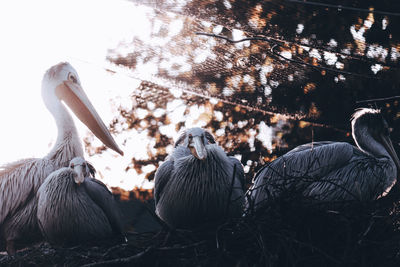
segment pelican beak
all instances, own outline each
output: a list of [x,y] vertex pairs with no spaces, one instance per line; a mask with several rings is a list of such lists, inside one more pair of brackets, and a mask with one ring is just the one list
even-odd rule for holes
[[207,153],[204,145],[202,139],[202,137],[198,136],[193,136],[193,137],[190,143],[189,142],[189,147],[192,154],[192,155],[201,160],[203,160],[207,157]]
[[91,130],[94,135],[98,138],[108,147],[115,151],[121,155],[123,155],[123,152],[118,146],[93,106],[86,95],[81,86],[77,84],[70,81],[65,81],[55,88],[56,94],[59,99],[64,101],[81,121]]
[[391,141],[389,137],[387,136],[381,135],[381,140],[383,145],[390,155],[396,166],[397,170],[397,178],[399,181],[400,169],[400,162],[398,157],[395,151]]
[[85,177],[84,174],[83,166],[81,165],[75,165],[73,169],[74,169],[76,176],[75,174],[74,179],[75,183],[79,186],[82,182],[83,183]]

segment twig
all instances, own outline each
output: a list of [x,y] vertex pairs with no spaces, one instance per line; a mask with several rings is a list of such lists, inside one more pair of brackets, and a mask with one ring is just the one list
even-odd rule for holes
[[378,79],[379,81],[379,78],[372,76],[365,75],[351,72],[339,70],[331,68],[320,66],[316,66],[306,62],[298,60],[296,60],[285,57],[274,51],[274,48],[277,46],[282,47],[282,44],[286,43],[290,43],[289,42],[268,37],[259,37],[261,36],[248,37],[238,40],[233,40],[227,37],[220,35],[207,33],[197,32],[194,34],[199,35],[201,35],[218,38],[225,40],[231,43],[237,43],[241,42],[254,40],[261,41],[265,41],[274,43],[274,45],[270,48],[272,54],[277,56],[282,59],[286,60],[290,62],[306,66],[316,69],[318,69],[337,73],[346,75],[350,75],[360,77],[371,79]]
[[367,236],[371,230],[375,222],[374,218],[372,217],[369,224],[367,228],[361,236],[358,241],[357,244],[362,245],[362,244],[364,241],[364,240]]
[[362,103],[378,102],[382,101],[395,100],[400,99],[400,96],[394,96],[390,97],[380,98],[372,99],[362,100],[356,101],[357,104]]
[[311,5],[323,7],[333,8],[347,10],[362,12],[372,13],[379,14],[395,16],[400,16],[400,13],[391,12],[375,10],[366,9],[353,7],[338,5],[329,4],[310,1],[300,0],[285,0],[288,2],[297,3],[307,5]]
[[[214,34],[201,32],[195,32],[196,35],[200,35],[218,38],[225,40],[231,43],[236,43],[255,40],[256,41],[264,41],[273,43],[278,44],[290,44],[294,45],[298,47],[306,47],[310,49],[315,49],[319,51],[332,53],[338,56],[344,57],[365,62],[372,64],[379,64],[383,66],[386,66],[394,68],[399,68],[398,64],[395,64],[388,62],[383,63],[379,61],[373,60],[357,55],[352,55],[348,53],[344,53],[340,51],[332,51],[331,49],[327,49],[323,47],[314,45],[299,43],[295,40],[289,41],[276,38],[268,36],[256,36],[248,37],[238,40],[233,40],[225,36],[221,35]],[[249,34],[254,34],[249,32],[245,32]]]
[[195,32],[196,35],[201,35],[218,38],[223,39],[231,43],[238,43],[246,41],[256,40],[261,41],[267,41],[277,43],[289,43],[286,41],[280,40],[275,38],[263,36],[262,37],[260,36],[247,37],[239,40],[233,40],[227,37],[220,35],[207,33],[201,32]]
[[207,242],[204,240],[202,241],[201,241],[187,245],[185,245],[178,247],[165,247],[155,248],[156,250],[161,251],[169,251],[178,250],[182,250],[199,246],[204,244]]
[[111,252],[115,250],[120,248],[125,247],[128,245],[126,244],[118,244],[118,245],[110,247],[111,248],[107,249],[107,251],[102,254],[104,258],[106,256]]
[[148,247],[143,251],[132,256],[124,258],[120,258],[112,260],[105,261],[88,264],[81,266],[84,267],[105,266],[115,265],[118,264],[129,263],[138,259],[139,259],[148,253],[154,248],[152,247]]
[[392,208],[394,203],[398,202],[400,199],[400,186],[399,182],[396,182],[392,187],[388,194],[387,195],[383,197],[378,199],[376,202],[377,203],[379,208],[384,208],[384,212],[386,212],[386,209],[391,208]]
[[281,234],[277,234],[277,236],[279,236],[283,238],[284,239],[289,240],[300,245],[311,249],[314,250],[322,255],[333,262],[337,264],[338,264],[342,263],[337,259],[332,256],[323,250],[311,244],[303,242],[294,238],[285,236]]
[[275,45],[271,47],[271,52],[275,55],[281,58],[290,62],[306,66],[316,69],[324,70],[326,71],[335,72],[340,74],[349,75],[366,78],[371,79],[375,79],[379,80],[379,78],[372,76],[365,75],[351,72],[340,70],[335,69],[322,66],[316,66],[306,62],[298,60],[296,60],[285,57],[278,53],[274,51],[274,48],[279,44],[275,44]]

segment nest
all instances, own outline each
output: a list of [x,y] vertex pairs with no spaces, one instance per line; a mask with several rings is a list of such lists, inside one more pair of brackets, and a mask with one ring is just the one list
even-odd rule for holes
[[396,193],[381,199],[370,202],[310,203],[300,199],[277,199],[257,210],[249,210],[246,216],[229,220],[218,225],[212,224],[189,230],[170,230],[164,225],[161,231],[142,233],[127,233],[127,243],[120,238],[116,238],[95,243],[90,243],[73,247],[54,247],[47,243],[41,243],[18,252],[15,257],[0,256],[0,265],[15,266],[398,266],[400,259],[399,205],[394,200],[398,198]]
[[[116,237],[101,242],[97,241],[72,247],[56,247],[44,242],[35,245],[20,251],[14,256],[0,256],[0,265],[15,266],[280,266],[400,266],[400,187],[397,183],[386,196],[373,201],[320,201],[303,195],[299,190],[298,183],[291,182],[290,176],[278,176],[283,182],[267,181],[279,191],[279,196],[269,198],[255,206],[250,189],[247,195],[248,199],[246,212],[240,218],[230,218],[220,222],[210,222],[194,229],[170,229],[154,212],[154,201],[145,204],[137,199],[131,203],[131,207],[142,208],[136,214],[128,213],[128,217],[136,217],[148,211],[142,220],[146,225],[155,224],[158,230],[150,232],[127,232],[126,238]],[[304,184],[311,179],[307,176],[299,178]],[[120,200],[120,206],[129,203]]]

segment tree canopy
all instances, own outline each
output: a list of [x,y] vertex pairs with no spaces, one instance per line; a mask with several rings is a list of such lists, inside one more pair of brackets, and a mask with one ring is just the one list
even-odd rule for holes
[[[349,118],[356,108],[370,106],[380,108],[393,129],[392,140],[397,144],[400,132],[398,98],[379,100],[375,99],[397,96],[399,84],[400,30],[397,26],[400,18],[400,4],[395,1],[326,1],[322,3],[310,1],[282,0],[258,1],[232,0],[216,1],[200,0],[184,1],[147,1],[152,28],[151,39],[136,37],[130,42],[122,43],[109,51],[108,59],[111,63],[128,68],[130,75],[141,80],[140,86],[132,89],[132,106],[120,108],[112,126],[114,133],[119,134],[125,131],[145,132],[149,138],[148,157],[144,159],[133,159],[127,169],[133,168],[139,173],[143,173],[143,166],[151,165],[158,166],[172,149],[173,139],[171,133],[195,124],[210,130],[227,153],[240,157],[249,181],[259,167],[297,145],[308,142],[322,140],[351,141]],[[147,177],[153,179],[154,167]],[[132,1],[139,4],[143,1]]]

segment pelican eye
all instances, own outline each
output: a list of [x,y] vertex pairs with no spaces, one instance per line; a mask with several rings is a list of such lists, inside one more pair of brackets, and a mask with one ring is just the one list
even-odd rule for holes
[[77,79],[75,75],[71,73],[68,74],[68,79],[74,83],[77,83]]
[[390,134],[393,130],[393,128],[385,127],[384,130],[384,134],[386,135],[390,135]]
[[71,163],[70,166],[70,168],[74,168],[74,163]]

